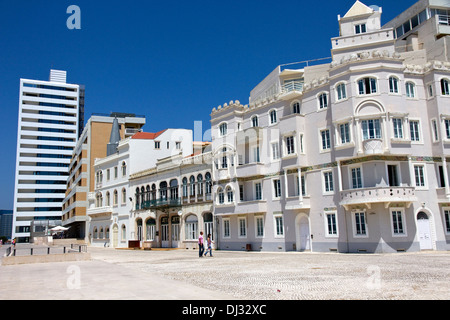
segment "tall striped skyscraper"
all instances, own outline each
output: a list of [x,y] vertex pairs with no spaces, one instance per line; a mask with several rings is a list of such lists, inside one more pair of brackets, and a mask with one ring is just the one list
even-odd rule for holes
[[29,242],[32,235],[43,235],[49,228],[61,224],[62,206],[67,184],[68,169],[72,153],[84,124],[84,86],[66,83],[66,71],[50,70],[50,81],[20,79],[20,89],[15,184],[14,201],[13,236],[17,238],[17,242]]

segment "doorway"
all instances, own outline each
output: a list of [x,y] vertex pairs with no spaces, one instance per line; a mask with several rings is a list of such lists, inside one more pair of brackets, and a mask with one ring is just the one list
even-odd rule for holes
[[400,182],[398,171],[398,165],[389,165],[387,166],[388,172],[389,186],[393,187],[398,186],[400,186],[399,180]]
[[433,248],[432,243],[431,232],[430,221],[429,216],[424,212],[422,211],[417,214],[417,232],[419,240],[420,248],[420,250],[432,250]]
[[310,231],[309,218],[306,214],[302,214],[297,216],[296,221],[296,245],[297,251],[303,252],[306,251],[310,251],[311,249],[311,238]]
[[164,248],[169,248],[169,221],[167,216],[161,218],[161,247]]
[[118,246],[118,232],[119,234],[118,225],[116,224],[113,225],[112,239],[113,244],[113,248],[117,248]]

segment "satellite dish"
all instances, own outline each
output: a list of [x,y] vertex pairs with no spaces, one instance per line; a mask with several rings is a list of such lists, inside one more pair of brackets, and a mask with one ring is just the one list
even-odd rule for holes
[[370,5],[372,6],[368,6],[375,12],[379,12],[380,11],[380,7],[376,5]]

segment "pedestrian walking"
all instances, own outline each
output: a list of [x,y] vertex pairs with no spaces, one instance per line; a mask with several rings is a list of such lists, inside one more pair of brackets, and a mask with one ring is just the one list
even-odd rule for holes
[[206,257],[208,252],[209,251],[211,258],[212,256],[212,243],[211,234],[208,234],[207,239],[207,248],[204,254]]
[[198,242],[199,248],[199,257],[203,257],[204,249],[204,244],[203,233],[201,230]]

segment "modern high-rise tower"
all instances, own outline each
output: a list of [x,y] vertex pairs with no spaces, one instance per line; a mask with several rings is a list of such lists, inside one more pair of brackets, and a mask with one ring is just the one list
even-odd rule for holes
[[15,183],[14,201],[13,236],[17,238],[17,242],[29,242],[32,235],[42,235],[50,228],[61,223],[62,210],[61,210],[67,184],[68,170],[73,150],[76,144],[84,123],[84,86],[66,83],[66,71],[51,70],[49,81],[20,79],[20,88]]

